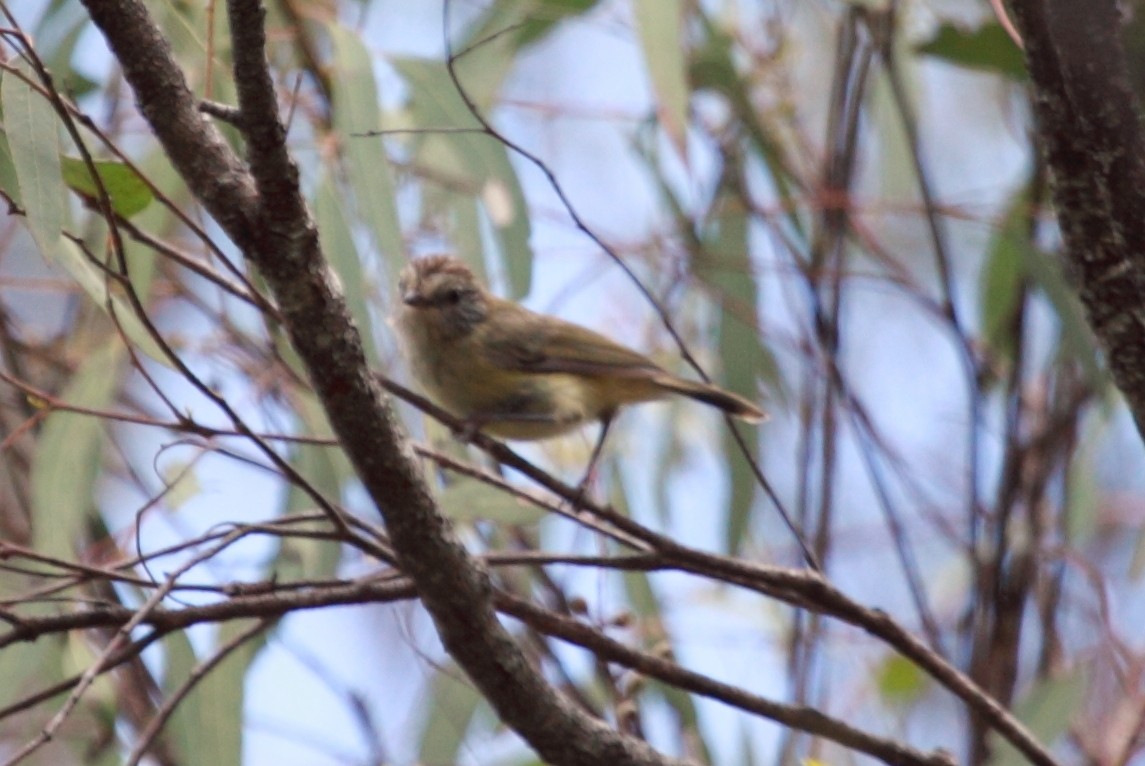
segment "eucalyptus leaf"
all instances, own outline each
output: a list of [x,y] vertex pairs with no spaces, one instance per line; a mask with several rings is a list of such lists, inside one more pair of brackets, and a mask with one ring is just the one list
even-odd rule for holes
[[[339,545],[332,541],[301,536],[296,537],[284,536],[278,552],[270,565],[267,576],[283,579],[319,579],[332,577],[336,575],[342,551]],[[343,487],[355,479],[353,469],[340,447],[315,444],[298,444],[290,459],[291,466],[304,478],[308,485],[330,501],[336,503],[340,501]],[[307,436],[334,440],[333,433],[322,407],[313,391],[296,393],[295,410]],[[310,494],[295,484],[291,484],[286,500],[286,515],[292,515],[317,511],[316,503]],[[328,529],[329,525],[325,520],[314,524],[314,530]],[[302,526],[291,526],[292,530],[302,530]]]
[[[238,766],[242,763],[244,686],[247,670],[265,643],[264,633],[247,640],[201,678],[177,707],[170,722],[186,766]],[[191,663],[190,646],[183,638],[167,642],[169,656],[174,660],[166,675],[164,686],[168,694],[188,680],[198,663]],[[220,625],[216,639],[217,649],[253,626],[251,619],[225,621]]]
[[354,203],[358,218],[367,228],[375,245],[390,268],[390,276],[396,281],[397,273],[405,259],[405,245],[396,203],[396,187],[390,162],[380,136],[362,135],[381,128],[378,86],[373,71],[373,60],[358,35],[338,25],[330,25],[328,31],[334,43],[334,64],[332,70],[333,124],[344,142],[345,171],[354,194]]
[[[149,186],[126,164],[114,161],[94,161],[92,165],[109,197],[113,210],[125,218],[129,218],[146,208],[153,201],[153,195]],[[87,164],[82,160],[65,156],[62,160],[63,177],[68,186],[78,193],[93,199],[99,195],[99,188]]]
[[319,185],[314,206],[316,219],[321,235],[324,251],[332,268],[338,276],[354,321],[361,335],[368,360],[372,366],[379,367],[378,349],[373,330],[374,322],[370,309],[372,302],[368,291],[370,286],[363,269],[359,253],[354,241],[343,203],[343,198],[330,175],[325,175]]
[[519,525],[535,523],[546,515],[545,511],[498,488],[476,479],[462,476],[451,481],[438,499],[444,514],[457,521],[469,522],[476,521],[496,521],[504,524]]
[[657,113],[661,124],[681,157],[687,157],[687,131],[689,95],[687,77],[687,64],[683,39],[684,6],[682,0],[635,0],[634,10],[640,35],[641,49],[658,104]]
[[482,703],[482,696],[454,664],[448,663],[439,668],[434,676],[427,697],[427,718],[421,733],[418,762],[426,764],[455,764],[463,749],[472,719]]
[[530,288],[532,260],[530,244],[531,228],[528,206],[519,180],[503,143],[480,132],[480,126],[458,93],[444,66],[438,61],[404,57],[393,62],[411,87],[410,112],[415,124],[425,131],[418,154],[418,162],[430,174],[447,182],[454,188],[473,196],[482,206],[495,234],[506,264],[511,293],[515,298],[527,294]]
[[[749,258],[747,217],[729,196],[716,203],[712,220],[704,232],[701,254],[693,260],[697,276],[716,288],[721,299],[721,317],[718,329],[718,351],[723,364],[724,386],[753,400],[757,399],[758,381],[765,371],[778,367],[762,345],[753,319],[758,316],[758,287]],[[725,533],[725,546],[730,555],[738,553],[746,540],[756,488],[755,477],[748,460],[757,461],[759,457],[758,441],[754,436],[754,429],[736,426],[750,432],[745,439],[749,452],[748,459],[741,455],[733,433],[725,432],[724,453],[732,457],[726,461],[730,471],[731,495]]]
[[1028,78],[1023,53],[998,22],[991,22],[975,29],[967,29],[950,23],[942,24],[930,39],[916,46],[916,52],[944,60],[948,63],[965,68],[993,72],[1021,82]]
[[66,193],[59,154],[58,121],[52,105],[16,73],[35,81],[35,76],[30,66],[21,59],[13,64],[15,72],[7,72],[0,80],[0,103],[3,109],[5,133],[18,187],[17,203],[22,206],[32,237],[46,258],[53,261],[62,232],[67,224]]
[[[1058,677],[1045,679],[1036,683],[1014,707],[1013,712],[1038,740],[1049,745],[1067,733],[1070,723],[1083,712],[1089,675],[1086,667],[1078,665]],[[993,731],[990,736],[993,746],[992,766],[1017,766],[1027,764],[1026,758]]]
[[[32,503],[36,513],[33,542],[36,551],[68,560],[72,557],[90,514],[95,512],[94,496],[97,479],[102,469],[104,448],[106,444],[105,423],[100,417],[61,410],[49,414],[44,423],[31,474]],[[113,400],[119,378],[119,369],[124,353],[117,341],[92,351],[59,397],[70,405],[93,410],[107,409]]]

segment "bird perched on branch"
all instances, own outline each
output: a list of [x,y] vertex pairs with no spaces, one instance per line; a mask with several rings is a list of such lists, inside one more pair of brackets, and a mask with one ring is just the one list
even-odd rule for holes
[[458,258],[438,255],[415,260],[405,267],[399,281],[401,305],[395,319],[415,377],[434,401],[472,427],[501,438],[531,440],[555,437],[592,421],[602,422],[602,433],[593,454],[595,460],[614,415],[624,405],[660,399],[675,393],[708,404],[742,420],[759,423],[766,414],[749,400],[707,383],[686,380],[666,371],[645,356],[591,330],[560,319],[535,312],[489,293]]

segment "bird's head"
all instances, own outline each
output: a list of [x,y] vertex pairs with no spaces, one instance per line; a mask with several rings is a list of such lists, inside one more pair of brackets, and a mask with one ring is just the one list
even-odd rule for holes
[[489,296],[466,265],[456,258],[445,255],[435,255],[414,260],[403,269],[399,278],[399,294],[409,318],[430,324],[439,331],[452,335],[460,335],[470,332],[488,316]]

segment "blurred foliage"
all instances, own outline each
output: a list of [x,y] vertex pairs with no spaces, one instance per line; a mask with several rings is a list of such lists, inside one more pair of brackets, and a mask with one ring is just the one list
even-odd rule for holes
[[[902,3],[893,17],[872,4],[539,0],[452,3],[447,62],[439,25],[428,30],[396,3],[286,1],[270,7],[270,59],[302,180],[330,262],[374,365],[393,378],[405,377],[386,319],[397,272],[409,257],[448,248],[460,254],[504,294],[575,318],[671,361],[665,365],[765,401],[773,421],[741,430],[743,452],[722,421],[688,402],[624,416],[609,441],[594,492],[631,517],[691,545],[757,562],[804,565],[781,508],[844,591],[890,612],[950,656],[998,656],[1018,669],[1002,689],[988,661],[977,677],[1045,738],[1092,757],[1084,731],[1111,727],[1110,681],[1145,658],[1117,636],[1140,616],[1108,614],[1105,598],[1141,603],[1141,449],[1108,382],[1082,312],[1061,269],[1036,146],[1030,146],[1023,55],[993,18],[942,18],[932,4]],[[11,209],[0,238],[1,531],[20,557],[0,572],[0,614],[59,615],[93,604],[138,609],[171,572],[187,565],[164,608],[223,601],[247,589],[293,593],[373,573],[385,564],[337,534],[319,508],[344,508],[357,535],[384,540],[253,275],[194,204],[147,129],[79,3],[53,0],[20,19],[44,68],[9,36],[0,81],[0,188]],[[267,763],[278,747],[304,747],[316,762],[533,763],[427,635],[420,611],[380,604],[355,608],[356,630],[290,615],[199,679],[197,669],[249,623],[128,636],[144,658],[81,700],[83,714],[103,725],[57,731],[51,763],[85,763],[97,729],[110,738],[99,757],[127,755],[164,700],[194,680],[152,753],[158,763]],[[727,585],[671,572],[618,571],[595,563],[492,566],[498,585],[645,650],[767,697],[820,708],[879,734],[974,753],[976,736],[1008,764],[1017,757],[934,698],[932,678],[879,643]],[[578,703],[614,722],[624,710],[656,746],[710,763],[846,762],[816,741],[746,715],[734,722],[701,695],[626,675],[619,666],[514,624],[533,661]],[[603,556],[629,552],[623,542],[502,492],[492,481],[426,462],[444,509],[477,554]],[[89,629],[85,655],[54,635],[0,648],[5,751],[37,736],[68,693],[44,690],[91,667],[112,636]],[[148,3],[196,94],[224,105],[235,100],[222,4]],[[526,452],[565,479],[583,471],[583,435]],[[1128,19],[1125,38],[1134,72],[1142,71],[1141,14]],[[441,432],[404,407],[410,429],[430,443]],[[237,524],[249,534],[189,566]],[[475,452],[452,442],[422,445],[480,464]],[[1134,676],[1116,694],[1141,704],[1145,690]],[[261,442],[243,435],[214,397],[225,400]],[[953,69],[974,72],[943,91],[933,83]],[[321,685],[321,694],[294,691],[296,678]],[[1015,639],[1001,629],[1011,617],[1023,624]],[[240,131],[215,121],[237,149]]]
[[970,31],[954,24],[942,24],[930,39],[917,45],[916,51],[943,60],[953,65],[969,69],[1001,74],[1019,81],[1026,80],[1025,62],[1021,50],[999,23],[991,22]]

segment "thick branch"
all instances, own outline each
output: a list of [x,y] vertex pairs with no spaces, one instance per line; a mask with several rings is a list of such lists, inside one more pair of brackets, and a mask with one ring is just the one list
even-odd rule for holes
[[423,602],[433,618],[445,647],[490,701],[500,716],[548,761],[558,764],[637,764],[649,766],[671,762],[641,741],[622,735],[578,709],[546,683],[498,621],[492,605],[489,575],[470,559],[437,509],[407,440],[367,368],[359,337],[319,247],[317,232],[298,190],[297,170],[287,154],[264,53],[263,11],[257,0],[234,0],[229,4],[241,120],[250,151],[252,177],[201,114],[163,38],[140,0],[83,0],[115,54],[146,118],[170,157],[198,199],[264,275],[281,310],[285,328],[304,363],[332,425],[364,485],[384,517],[403,569],[413,580]]
[[499,594],[498,600],[501,609],[547,634],[585,648],[600,658],[625,666],[677,688],[687,690],[757,714],[793,728],[823,737],[897,766],[952,766],[954,759],[949,753],[941,750],[928,754],[897,742],[868,734],[809,706],[776,703],[686,669],[669,660],[636,650],[608,637],[592,626],[539,607],[524,600],[505,594]]
[[1119,35],[1118,13],[1114,0],[1010,0],[1025,44],[1027,62],[1033,82],[1038,132],[1052,175],[1053,198],[1066,246],[1067,266],[1074,276],[1090,322],[1107,355],[1114,380],[1125,395],[1141,432],[1145,433],[1145,149],[1137,101],[1132,90]]

